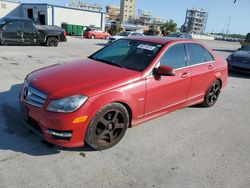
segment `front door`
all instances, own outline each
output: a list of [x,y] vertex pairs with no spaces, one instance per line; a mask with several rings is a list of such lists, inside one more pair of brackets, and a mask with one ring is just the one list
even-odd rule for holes
[[23,26],[21,30],[21,31],[23,34],[22,39],[25,44],[33,44],[37,42],[36,39],[36,35],[35,28],[32,21],[23,21]]
[[146,99],[145,116],[160,112],[161,110],[165,110],[169,108],[179,106],[184,104],[187,100],[188,92],[190,86],[191,78],[190,68],[186,67],[186,57],[184,45],[181,42],[180,44],[176,44],[168,48],[162,57],[160,58],[160,62],[157,64],[165,65],[171,67],[175,69],[175,76],[166,76],[156,77],[152,75],[147,78],[147,92]]

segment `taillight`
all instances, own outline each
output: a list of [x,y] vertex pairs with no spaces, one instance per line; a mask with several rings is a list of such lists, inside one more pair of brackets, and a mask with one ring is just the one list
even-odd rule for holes
[[65,30],[64,32],[64,37],[68,36],[67,35],[67,32]]

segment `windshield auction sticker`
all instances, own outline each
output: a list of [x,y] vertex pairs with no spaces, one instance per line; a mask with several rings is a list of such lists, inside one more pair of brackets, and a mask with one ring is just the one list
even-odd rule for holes
[[146,44],[141,44],[136,47],[138,48],[152,51],[156,48],[155,46],[151,46]]

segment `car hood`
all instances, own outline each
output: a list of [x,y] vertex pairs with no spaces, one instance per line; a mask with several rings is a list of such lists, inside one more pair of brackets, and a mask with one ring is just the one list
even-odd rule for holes
[[35,25],[35,26],[38,30],[39,31],[50,32],[54,32],[52,31],[57,32],[61,32],[65,31],[61,28],[57,26],[42,25]]
[[236,59],[241,59],[250,60],[250,51],[238,51],[234,53],[233,54],[233,58]]
[[81,94],[89,96],[93,96],[98,94],[109,90],[132,82],[140,79],[141,73],[139,72],[107,64],[89,59],[78,61],[75,62],[57,65],[54,65],[40,69],[29,74],[27,78],[29,84],[41,91],[54,98],[67,96]]

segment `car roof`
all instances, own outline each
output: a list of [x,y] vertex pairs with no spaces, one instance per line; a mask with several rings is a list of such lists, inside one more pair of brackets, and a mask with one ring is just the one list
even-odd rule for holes
[[4,17],[2,18],[6,21],[14,21],[12,20],[19,21],[30,21],[32,20],[27,18],[21,17],[14,17],[6,16],[8,17]]
[[197,42],[191,39],[174,38],[170,37],[164,37],[150,36],[146,36],[140,37],[140,36],[138,37],[130,37],[127,39],[131,39],[138,40],[148,42],[156,43],[164,45],[170,42]]

